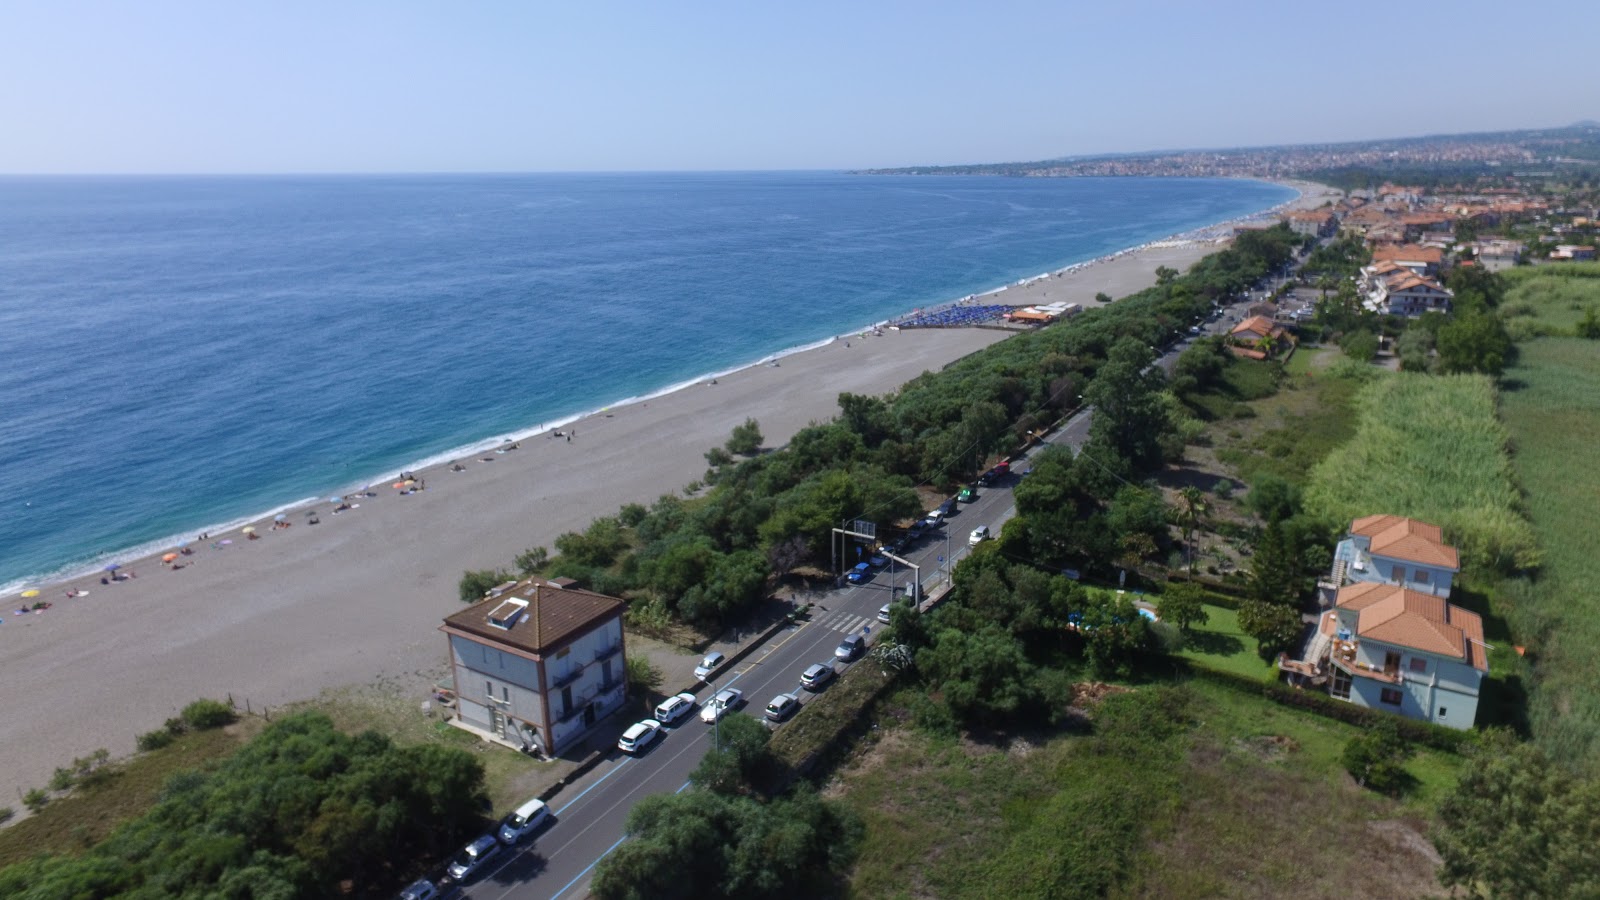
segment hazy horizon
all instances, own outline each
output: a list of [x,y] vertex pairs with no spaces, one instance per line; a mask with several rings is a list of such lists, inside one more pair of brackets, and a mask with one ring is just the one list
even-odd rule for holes
[[[977,15],[963,8],[892,2],[861,8],[835,2],[790,8],[714,4],[618,10],[492,3],[449,9],[428,4],[360,2],[329,7],[293,0],[264,9],[165,1],[131,5],[87,0],[16,8],[0,41],[0,106],[10,134],[0,149],[0,173],[16,175],[289,175],[811,171],[1028,161],[1072,157],[1327,143],[1550,127],[1598,117],[1590,99],[1560,90],[1559,60],[1587,57],[1585,30],[1549,28],[1549,21],[1582,21],[1588,7],[1564,0],[1523,18],[1488,3],[1416,3],[1400,18],[1387,5],[1361,0],[1333,9],[1255,3],[1216,8],[1154,2],[1075,10],[1042,0],[1006,0]],[[1404,41],[1374,41],[1373,33],[1408,35]]]

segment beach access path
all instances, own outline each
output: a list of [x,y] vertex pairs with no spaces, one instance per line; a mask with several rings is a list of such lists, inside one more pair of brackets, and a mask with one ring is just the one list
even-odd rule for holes
[[[1008,336],[999,329],[887,330],[881,336],[841,340],[650,400],[617,406],[564,427],[574,438],[524,438],[515,451],[479,453],[459,460],[465,471],[451,472],[447,464],[418,472],[428,489],[405,495],[383,483],[356,508],[332,515],[333,503],[317,504],[321,524],[311,525],[302,509],[289,514],[289,529],[257,521],[257,541],[235,531],[196,543],[175,572],[153,557],[124,566],[137,577],[103,586],[95,576],[42,589],[51,609],[26,616],[0,610],[0,684],[7,685],[0,723],[0,787],[9,796],[46,784],[54,768],[104,747],[117,757],[133,753],[136,734],[155,729],[197,697],[227,698],[259,708],[312,698],[326,689],[371,683],[378,678],[416,678],[420,697],[447,658],[440,620],[459,607],[457,584],[464,570],[509,567],[515,556],[632,502],[648,504],[704,475],[706,450],[723,444],[734,426],[754,417],[771,447],[783,444],[802,427],[834,417],[838,393],[881,394]],[[985,302],[1025,305],[1061,301],[1092,305],[1096,292],[1121,297],[1154,283],[1158,265],[1182,270],[1220,245],[1202,242],[1158,246],[1008,289]],[[66,598],[67,589],[88,590],[88,596]]]

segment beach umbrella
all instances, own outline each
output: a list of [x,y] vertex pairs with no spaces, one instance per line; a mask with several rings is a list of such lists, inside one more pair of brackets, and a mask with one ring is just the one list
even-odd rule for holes
[[220,545],[230,545],[234,542],[230,539],[224,539],[219,542]]
[[404,487],[406,483],[402,481],[398,481],[393,483],[392,487],[396,489],[400,489]]
[[177,559],[179,555],[176,553],[167,553],[162,557],[162,561],[169,563]]
[[338,503],[343,501],[343,497],[336,496],[334,497],[330,497],[327,502]]
[[275,516],[275,521],[282,522],[288,518],[287,514],[279,514]]
[[104,567],[104,571],[111,572],[121,568],[120,564],[113,563],[108,565]]
[[39,596],[40,591],[36,589],[31,589],[21,593],[21,597],[26,598],[31,598]]
[[248,534],[254,533],[256,529],[254,526],[247,526],[241,529],[241,533]]
[[182,549],[188,547],[191,542],[187,540],[177,542],[176,547]]

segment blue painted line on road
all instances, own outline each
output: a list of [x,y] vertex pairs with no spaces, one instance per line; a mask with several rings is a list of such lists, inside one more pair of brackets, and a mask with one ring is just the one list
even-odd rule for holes
[[555,811],[555,815],[559,816],[568,808],[580,800],[589,792],[620,770],[629,760],[625,759],[620,762],[612,769],[561,807]]
[[550,900],[556,900],[579,881],[585,877],[596,865],[625,841],[627,840],[626,834],[603,853],[599,857],[552,896]]
[[692,782],[686,781],[682,786],[673,793],[678,794],[686,789],[691,786]]

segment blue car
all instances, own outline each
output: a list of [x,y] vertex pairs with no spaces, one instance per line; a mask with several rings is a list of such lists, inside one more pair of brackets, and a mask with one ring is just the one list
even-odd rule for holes
[[847,575],[847,579],[850,583],[857,584],[864,582],[871,576],[871,568],[870,563],[863,562],[856,565]]

